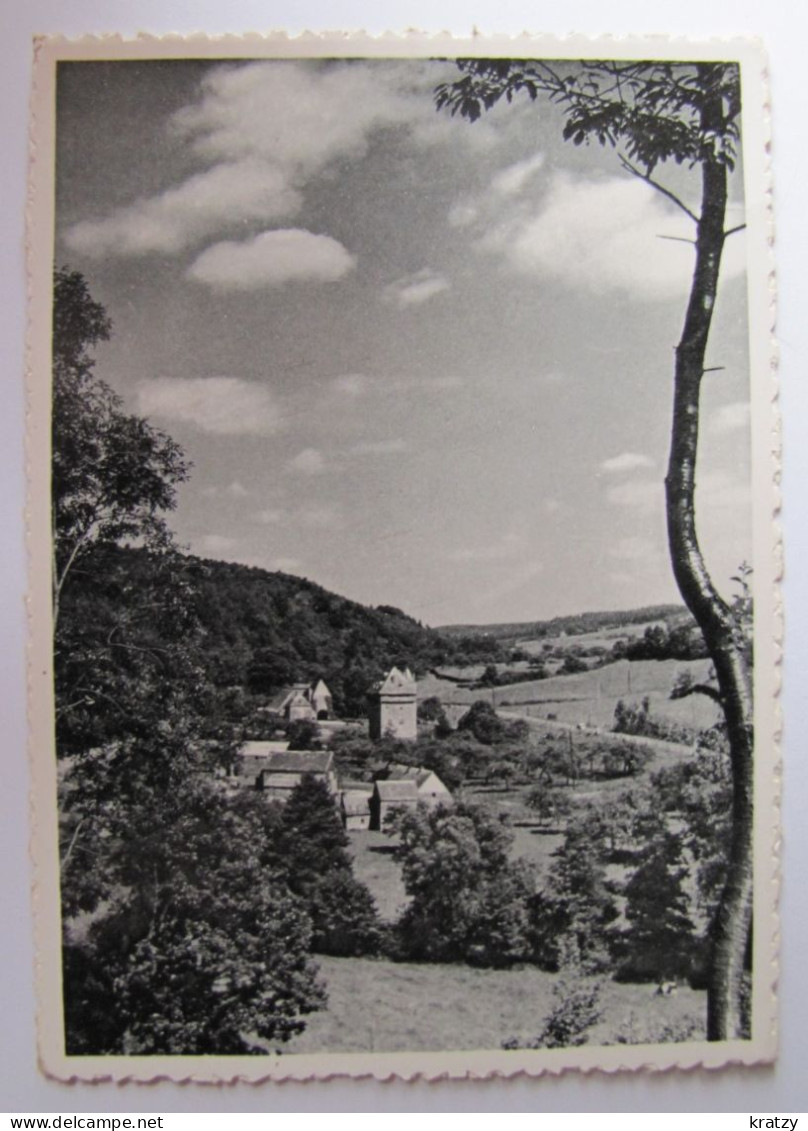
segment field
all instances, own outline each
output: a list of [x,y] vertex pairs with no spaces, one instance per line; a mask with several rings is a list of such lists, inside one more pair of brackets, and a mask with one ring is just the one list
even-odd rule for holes
[[652,716],[696,729],[708,727],[719,719],[719,707],[704,695],[694,695],[678,700],[670,700],[670,692],[678,672],[689,671],[696,682],[705,680],[710,668],[710,661],[647,660],[630,662],[623,660],[590,671],[487,689],[469,690],[432,676],[419,681],[419,698],[438,695],[452,718],[477,699],[485,699],[497,707],[511,707],[525,715],[541,718],[554,718],[563,723],[610,729],[618,700],[637,705],[647,696],[650,700]]
[[[305,1031],[283,1049],[292,1053],[474,1049],[497,1049],[509,1037],[527,1041],[536,1035],[553,1004],[552,990],[559,977],[530,967],[502,971],[477,969],[459,965],[396,963],[386,960],[317,958],[329,996],[328,1008],[308,1018]],[[658,996],[653,985],[620,985],[605,980],[602,992],[603,1018],[591,1032],[592,1044],[616,1043],[618,1038],[636,1043],[659,1040],[666,1025],[680,1032],[692,1025],[697,1028],[693,1039],[704,1038],[705,994],[683,987],[671,996]]]

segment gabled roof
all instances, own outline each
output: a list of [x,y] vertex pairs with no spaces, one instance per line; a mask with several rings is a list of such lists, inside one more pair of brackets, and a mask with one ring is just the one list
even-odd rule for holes
[[267,759],[267,763],[262,772],[270,775],[274,773],[302,773],[324,774],[332,771],[333,751],[283,751],[270,753]]
[[281,740],[250,740],[243,743],[238,753],[241,756],[267,756],[274,753],[285,752],[288,748],[290,742]]
[[417,691],[415,678],[409,668],[405,668],[403,672],[394,666],[383,680],[376,684],[373,689],[374,694],[391,695],[401,694],[406,695],[414,695]]
[[375,782],[374,791],[381,801],[418,801],[418,793],[416,783],[410,780],[389,780]]

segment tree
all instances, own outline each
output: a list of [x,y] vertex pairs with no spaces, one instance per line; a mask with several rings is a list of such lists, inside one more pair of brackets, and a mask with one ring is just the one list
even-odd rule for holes
[[266,1043],[282,1043],[304,1028],[302,1016],[324,1005],[324,995],[308,952],[312,925],[302,906],[288,891],[281,868],[261,857],[266,832],[258,807],[238,806],[205,782],[193,781],[181,787],[162,806],[156,822],[154,808],[127,811],[126,820],[117,824],[113,868],[116,885],[109,887],[105,912],[91,919],[85,932],[65,945],[66,1048],[73,1054],[238,1054],[266,1052]]
[[[683,326],[675,357],[674,399],[669,460],[665,482],[669,551],[674,574],[681,596],[699,626],[716,671],[720,699],[726,722],[733,770],[732,837],[726,883],[714,928],[708,1000],[708,1040],[739,1038],[744,1031],[744,975],[752,920],[753,710],[750,656],[732,607],[720,595],[708,571],[696,532],[695,498],[701,387],[706,370],[706,351],[717,295],[722,255],[726,239],[743,225],[727,230],[728,176],[735,163],[741,109],[740,78],[738,64],[713,62],[690,64],[638,62],[603,62],[559,64],[531,60],[473,59],[457,61],[463,77],[436,89],[436,104],[473,122],[498,102],[523,94],[534,101],[544,93],[565,115],[563,137],[577,145],[594,141],[614,149],[624,170],[653,187],[690,217],[695,227],[695,262]],[[692,208],[655,177],[656,170],[670,160],[697,172],[700,203]]]
[[354,877],[348,849],[348,840],[336,810],[334,799],[326,784],[310,775],[305,775],[292,792],[284,808],[280,824],[280,849],[289,888],[301,901],[312,921],[312,948],[315,952],[342,956],[375,953],[381,944],[381,933],[374,901],[368,889]]
[[471,707],[459,720],[457,726],[458,731],[470,731],[477,741],[486,745],[495,745],[505,737],[505,726],[489,702],[482,700],[477,700]]
[[465,961],[475,965],[506,967],[529,957],[529,930],[527,903],[533,889],[532,878],[523,862],[510,862],[508,854],[512,836],[503,824],[478,807],[462,804],[450,809],[403,811],[396,816],[394,828],[401,838],[396,854],[401,864],[405,887],[412,900],[397,926],[404,956],[423,961]]
[[141,418],[124,413],[121,400],[106,383],[94,376],[90,348],[109,337],[111,323],[103,307],[92,299],[82,274],[61,268],[54,274],[53,323],[52,504],[53,512],[54,568],[53,575],[54,623],[58,625],[61,594],[70,574],[95,546],[135,543],[157,549],[171,544],[162,513],[174,507],[176,484],[187,478],[188,468],[179,445]]

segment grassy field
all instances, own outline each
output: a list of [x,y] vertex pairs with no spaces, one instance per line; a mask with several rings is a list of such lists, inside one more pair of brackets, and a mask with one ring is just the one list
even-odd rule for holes
[[[553,1005],[552,989],[559,977],[531,967],[503,971],[483,970],[457,965],[394,963],[387,960],[322,958],[317,959],[328,993],[328,1008],[308,1018],[305,1032],[291,1041],[285,1050],[291,1053],[474,1049],[497,1049],[509,1037],[527,1041],[536,1035]],[[619,1037],[638,1044],[659,1040],[666,1025],[680,1031],[692,1024],[699,1027],[694,1038],[704,1039],[705,994],[682,987],[672,996],[658,996],[653,985],[620,985],[606,981],[602,991],[603,1018],[591,1032],[590,1044],[615,1043]]]
[[431,676],[419,682],[419,698],[436,695],[447,705],[454,705],[456,712],[478,699],[485,699],[496,707],[511,706],[533,716],[547,718],[552,715],[560,722],[610,729],[618,699],[637,705],[647,696],[651,704],[651,714],[655,717],[696,729],[710,727],[719,718],[719,707],[704,695],[693,695],[681,700],[670,700],[670,692],[678,672],[689,671],[696,682],[703,681],[711,668],[708,660],[685,661],[669,660],[627,661],[623,660],[591,671],[514,684],[490,689],[468,690]]

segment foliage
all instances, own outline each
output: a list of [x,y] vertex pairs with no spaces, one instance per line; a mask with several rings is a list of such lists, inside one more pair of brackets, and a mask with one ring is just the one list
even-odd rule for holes
[[312,949],[316,952],[340,956],[373,953],[379,949],[381,935],[374,902],[367,888],[354,877],[348,849],[348,839],[337,812],[333,797],[324,781],[305,774],[285,804],[280,824],[280,850],[289,889],[300,898],[312,922]]
[[604,970],[609,967],[610,928],[617,916],[617,907],[607,885],[602,847],[602,829],[596,814],[585,811],[569,822],[563,845],[558,849],[544,891],[535,896],[532,906],[532,922],[537,960],[551,968],[560,968],[566,950],[572,949],[585,973]]
[[553,987],[553,1007],[546,1018],[542,1029],[536,1038],[524,1045],[513,1042],[505,1042],[504,1047],[510,1049],[525,1047],[534,1049],[579,1047],[587,1043],[588,1037],[587,1031],[599,1021],[603,1012],[600,1005],[603,984],[596,980],[567,975],[559,980]]
[[573,636],[603,631],[624,626],[644,623],[682,615],[682,606],[660,605],[620,611],[599,611],[560,616],[544,621],[487,624],[483,626],[457,625],[441,626],[438,630],[443,636],[454,638],[468,634],[484,632],[487,639],[505,644],[519,640],[533,640],[543,637],[554,637],[563,633],[569,636]]
[[686,727],[663,719],[655,718],[651,713],[650,699],[646,695],[639,705],[628,703],[621,699],[615,705],[613,728],[615,733],[645,736],[671,742],[687,744],[692,743],[694,736],[693,731]]
[[688,901],[682,885],[687,870],[681,865],[682,856],[680,839],[662,827],[644,847],[640,855],[637,867],[625,887],[627,930],[622,933],[619,947],[622,958],[617,973],[618,979],[628,981],[663,981],[688,976],[693,955],[693,925],[688,915]]
[[54,606],[57,625],[61,592],[71,572],[83,565],[90,570],[87,560],[94,547],[135,543],[160,550],[170,542],[162,514],[174,506],[176,485],[188,477],[187,465],[178,446],[146,421],[123,412],[121,400],[106,383],[94,376],[90,348],[109,337],[111,325],[102,306],[92,300],[84,277],[63,267],[54,274],[53,332],[52,499],[54,540]]
[[264,1051],[259,1042],[282,1042],[303,1028],[302,1016],[323,1005],[324,997],[308,955],[311,928],[309,920],[276,871],[268,867],[258,852],[247,847],[261,842],[262,832],[256,813],[240,812],[214,787],[192,780],[158,806],[132,807],[108,828],[116,840],[111,864],[117,883],[109,887],[105,912],[94,917],[82,938],[75,925],[65,945],[65,1000],[67,1048],[73,1054],[139,1054],[252,1053]]
[[401,841],[396,850],[410,902],[397,927],[402,957],[424,961],[463,961],[482,966],[507,966],[525,959],[529,953],[527,903],[533,887],[530,872],[522,862],[510,863],[508,853],[512,837],[504,825],[481,808],[461,803],[452,809],[401,811],[394,824]]

